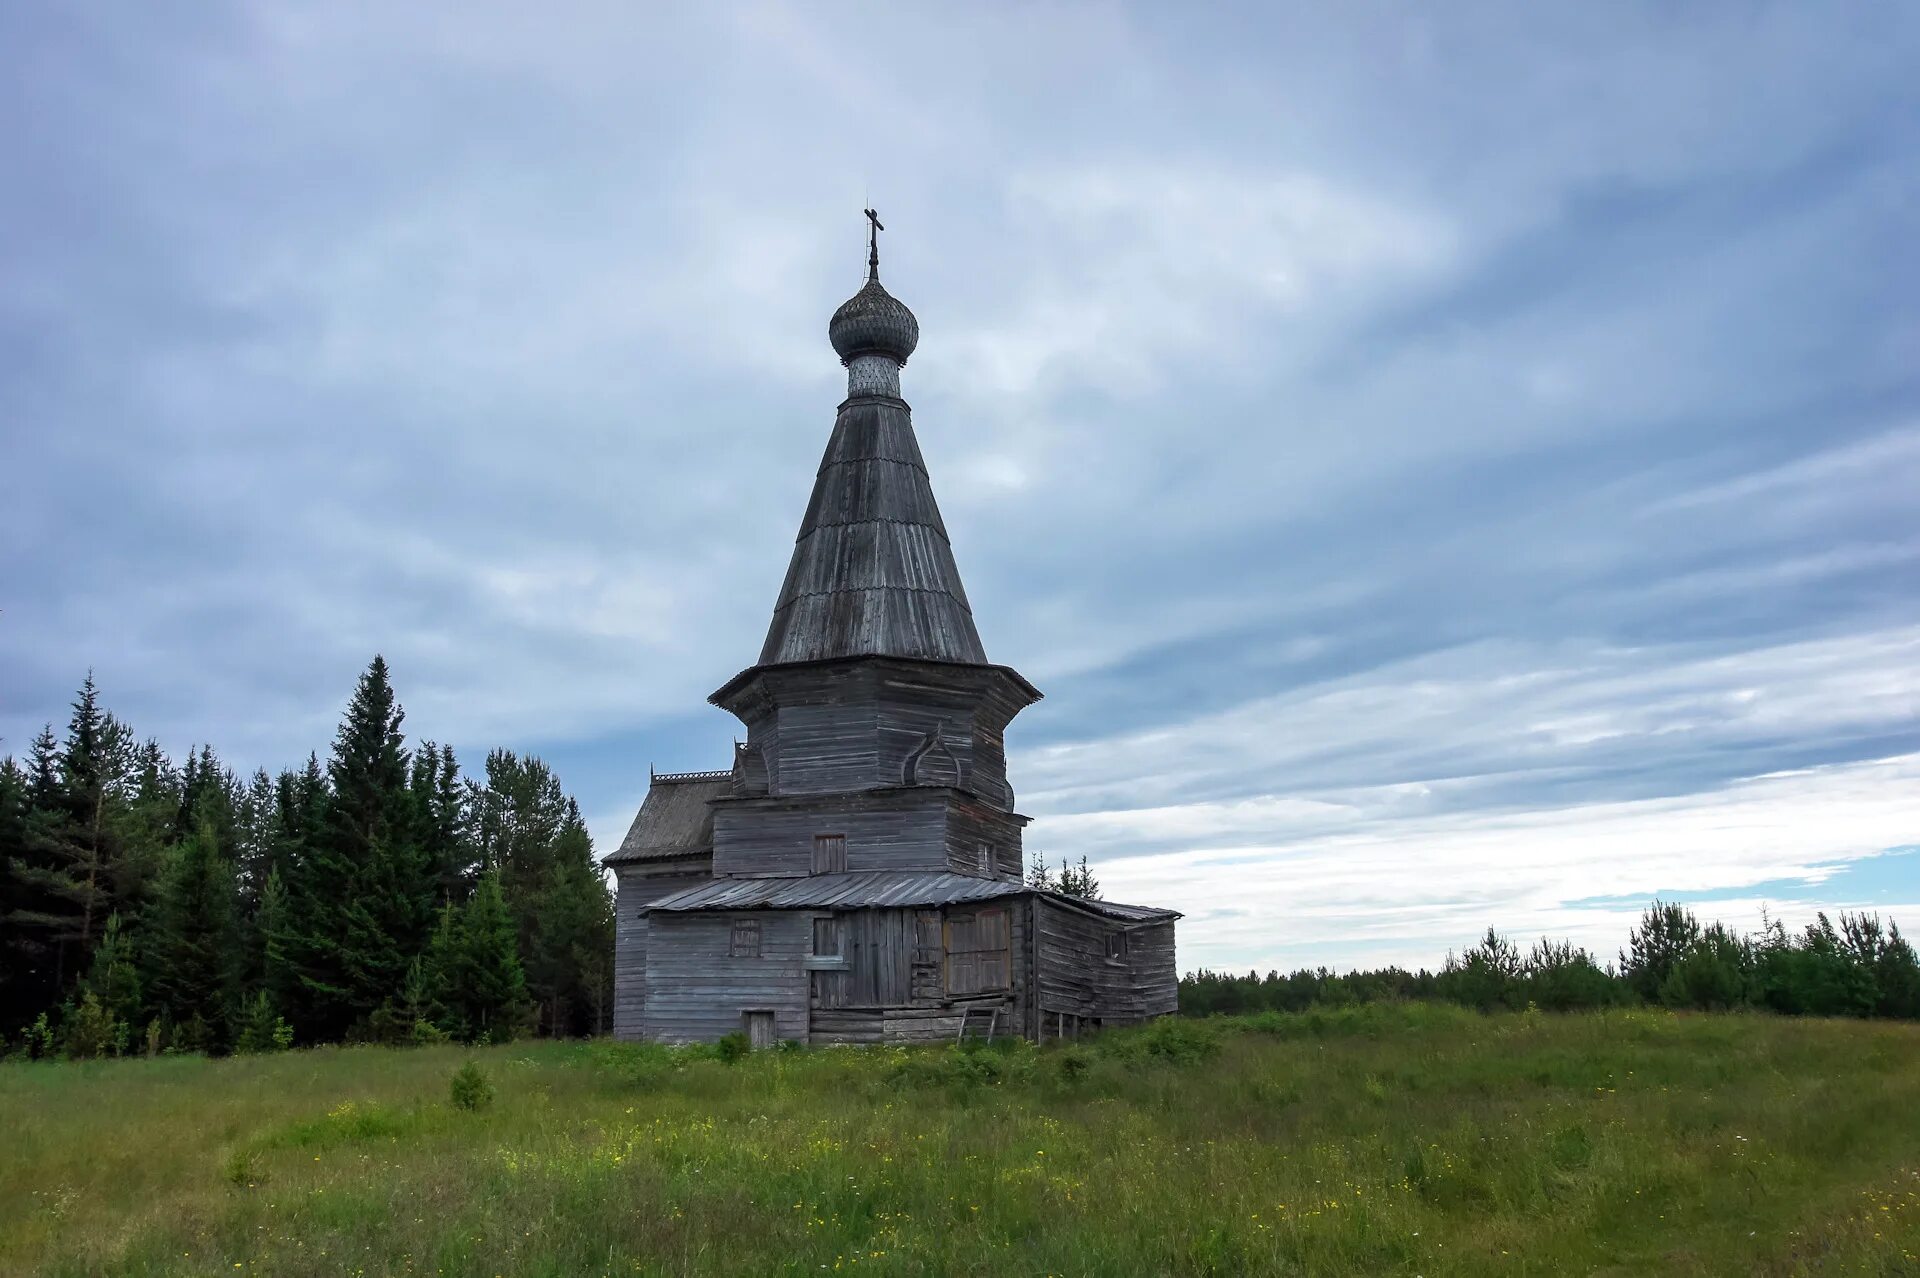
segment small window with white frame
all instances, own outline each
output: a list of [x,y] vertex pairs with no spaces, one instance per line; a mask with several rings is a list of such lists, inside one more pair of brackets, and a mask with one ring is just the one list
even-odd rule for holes
[[735,919],[731,925],[729,956],[739,958],[757,958],[761,956],[761,922],[756,919]]

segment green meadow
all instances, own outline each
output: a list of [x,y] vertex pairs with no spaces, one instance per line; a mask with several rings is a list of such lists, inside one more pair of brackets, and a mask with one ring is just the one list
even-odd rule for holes
[[[1587,1014],[1477,1013],[1422,1004],[1215,1020],[1181,1020],[1046,1048],[779,1050],[730,1059],[716,1050],[551,1041],[483,1048],[331,1048],[216,1060],[190,1056],[0,1065],[0,1271],[23,1274],[1065,1274],[1912,1274],[1920,1263],[1920,1025],[1623,1010]],[[473,1061],[493,1093],[475,1109],[454,1104],[449,1080]]]

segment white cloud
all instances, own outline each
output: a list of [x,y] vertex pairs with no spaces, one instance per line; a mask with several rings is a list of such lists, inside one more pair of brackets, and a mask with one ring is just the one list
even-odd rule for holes
[[[1448,949],[1465,945],[1491,925],[1512,936],[1565,935],[1610,957],[1640,907],[1572,908],[1569,903],[1592,897],[1650,898],[1656,892],[1714,892],[1730,899],[1701,911],[1741,928],[1755,928],[1762,903],[1791,925],[1805,920],[1814,907],[1805,899],[1763,901],[1742,891],[1772,879],[1824,877],[1832,863],[1873,855],[1910,839],[1920,824],[1920,754],[1858,764],[1834,765],[1745,780],[1724,789],[1665,798],[1514,811],[1380,819],[1355,829],[1291,839],[1282,827],[1272,842],[1098,863],[1104,889],[1114,899],[1163,903],[1187,912],[1180,930],[1182,966],[1281,967],[1399,962],[1433,967]],[[1098,862],[1099,833],[1070,827],[1047,844],[1071,856],[1088,850]],[[1220,804],[1187,813],[1187,829],[1203,828]],[[1223,821],[1236,826],[1254,812],[1241,804]]]
[[[1055,694],[1015,728],[1016,781],[1050,852],[1086,848],[1121,895],[1203,891],[1216,913],[1184,930],[1194,954],[1265,953],[1266,938],[1231,921],[1242,857],[1264,908],[1418,959],[1483,924],[1555,919],[1578,874],[1548,867],[1560,843],[1600,859],[1588,877],[1662,887],[1664,837],[1737,794],[1784,831],[1775,850],[1700,862],[1723,885],[1833,844],[1814,820],[1836,786],[1895,784],[1865,760],[1909,750],[1916,731],[1912,359],[1915,295],[1894,268],[1909,237],[1905,87],[1917,29],[1894,11],[1842,25],[1812,11],[1676,17],[1616,9],[1466,15],[1252,7],[1171,31],[1161,9],[1036,9],[1011,41],[1002,15],[962,8],[829,15],[791,4],[684,12],[582,3],[556,17],[481,6],[453,24],[400,5],[171,16],[33,12],[8,27],[19,124],[0,144],[14,181],[0,257],[0,523],[11,555],[0,619],[0,732],[23,743],[92,664],[116,710],[175,749],[210,738],[237,763],[283,765],[324,744],[356,670],[384,650],[417,733],[557,753],[604,837],[624,828],[646,760],[710,763],[731,728],[701,698],[755,654],[843,376],[823,338],[827,314],[860,280],[863,196],[887,215],[884,275],[924,322],[906,386],[988,646]],[[1868,798],[1851,848],[1900,823]],[[1619,833],[1627,852],[1582,841],[1580,822]],[[1453,878],[1474,902],[1418,897]]]
[[1456,234],[1437,211],[1405,208],[1312,171],[1208,165],[1154,158],[1015,173],[1000,195],[1015,236],[1006,246],[1020,261],[1018,297],[997,299],[1004,309],[961,330],[920,361],[936,394],[950,388],[974,398],[1014,401],[1083,387],[1121,396],[1154,390],[1247,358],[1259,328],[1276,316],[1298,316],[1311,310],[1318,325],[1366,298],[1446,269],[1454,255]]

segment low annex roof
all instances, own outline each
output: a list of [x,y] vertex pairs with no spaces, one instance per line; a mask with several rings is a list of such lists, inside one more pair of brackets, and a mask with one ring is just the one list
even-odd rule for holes
[[614,865],[711,853],[714,821],[709,801],[732,794],[732,772],[711,772],[654,775],[646,797],[619,848],[601,860],[603,865]]
[[688,888],[653,902],[646,911],[691,912],[747,909],[892,908],[944,906],[1030,895],[1044,896],[1075,908],[1127,922],[1167,921],[1180,917],[1176,911],[1079,898],[1032,888],[1022,882],[939,871],[857,871],[786,877],[720,879]]

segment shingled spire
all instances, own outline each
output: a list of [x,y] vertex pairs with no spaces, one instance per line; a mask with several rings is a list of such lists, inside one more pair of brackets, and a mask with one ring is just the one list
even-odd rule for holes
[[870,244],[869,280],[832,318],[828,335],[849,371],[849,396],[839,409],[760,658],[762,666],[873,654],[980,665],[987,662],[913,430],[909,407],[899,396],[899,372],[919,341],[917,319],[878,283],[877,236]]

